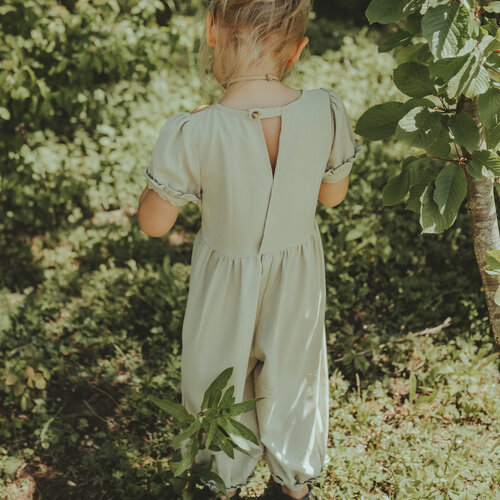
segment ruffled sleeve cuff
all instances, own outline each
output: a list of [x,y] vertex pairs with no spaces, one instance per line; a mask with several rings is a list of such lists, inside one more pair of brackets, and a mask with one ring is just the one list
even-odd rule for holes
[[363,147],[355,140],[354,152],[351,156],[335,167],[327,166],[327,167],[323,175],[322,182],[329,183],[333,183],[338,182],[350,174],[353,166],[354,161],[357,157],[363,151]]
[[143,174],[146,176],[148,188],[152,189],[163,199],[168,201],[173,205],[178,206],[182,206],[190,202],[198,204],[202,201],[199,195],[192,193],[185,193],[165,183],[158,182],[149,171],[149,166],[143,170]]
[[154,191],[163,199],[176,206],[182,206],[190,202],[197,204],[201,203],[201,174],[199,157],[191,121],[191,114],[187,112],[181,112],[170,117],[161,130],[148,165],[143,172],[147,179],[147,186]]
[[332,115],[332,123],[333,135],[331,152],[323,175],[322,182],[329,183],[333,183],[338,182],[350,174],[354,161],[363,150],[363,146],[355,140],[353,128],[345,106],[339,95],[334,91],[328,88],[323,88],[329,95],[330,106]]

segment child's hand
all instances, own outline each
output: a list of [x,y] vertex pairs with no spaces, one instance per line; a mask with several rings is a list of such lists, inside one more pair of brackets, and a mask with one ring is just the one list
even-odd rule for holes
[[211,105],[201,105],[197,107],[192,111],[191,110],[191,114],[193,114],[204,109],[211,107]]

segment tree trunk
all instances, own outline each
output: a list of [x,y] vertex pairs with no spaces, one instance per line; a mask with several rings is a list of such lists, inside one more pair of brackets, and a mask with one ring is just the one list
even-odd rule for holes
[[[481,277],[491,325],[494,338],[497,344],[500,345],[500,307],[495,303],[494,298],[497,289],[500,284],[500,276],[487,274],[483,269],[486,264],[485,254],[487,250],[500,249],[500,237],[494,195],[494,179],[487,177],[475,179],[465,171],[467,180],[467,194],[468,206],[472,224],[474,250]],[[481,137],[478,149],[486,149],[484,134],[484,128],[479,119],[477,108],[477,95],[473,100],[462,95],[457,105],[457,112],[464,111],[472,117],[480,131]],[[470,156],[465,150],[465,156]]]

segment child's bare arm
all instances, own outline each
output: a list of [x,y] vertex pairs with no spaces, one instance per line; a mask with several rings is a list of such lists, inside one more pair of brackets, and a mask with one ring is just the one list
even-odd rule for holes
[[338,205],[343,201],[346,196],[349,184],[349,175],[338,182],[330,183],[322,182],[321,186],[319,191],[318,200],[324,204],[331,207]]
[[146,187],[143,192],[140,198],[138,210],[138,221],[140,229],[149,236],[154,237],[161,237],[168,233],[175,223],[181,206],[174,206],[168,201],[163,199],[153,190]]

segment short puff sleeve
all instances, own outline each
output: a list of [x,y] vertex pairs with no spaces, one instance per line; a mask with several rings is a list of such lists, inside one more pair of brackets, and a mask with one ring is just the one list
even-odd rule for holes
[[352,125],[343,101],[336,92],[328,88],[322,88],[329,94],[333,125],[333,140],[331,152],[323,175],[322,182],[329,183],[333,183],[338,182],[350,174],[355,159],[361,152],[363,148],[355,139]]
[[201,200],[201,180],[199,156],[193,134],[191,119],[191,114],[187,112],[182,112],[171,116],[162,127],[151,157],[149,164],[143,171],[148,181],[148,187],[152,189],[163,199],[176,206],[182,206],[191,201],[198,205]]

